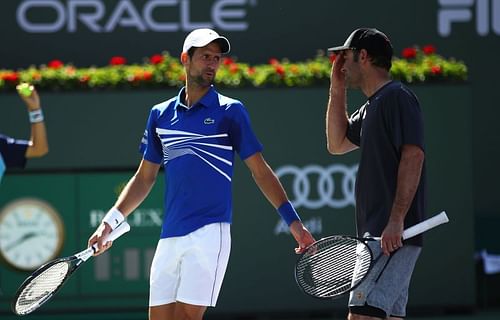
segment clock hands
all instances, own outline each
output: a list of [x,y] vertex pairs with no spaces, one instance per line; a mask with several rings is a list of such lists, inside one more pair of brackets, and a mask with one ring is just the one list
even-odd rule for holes
[[45,236],[50,235],[44,232],[28,232],[23,235],[18,239],[5,247],[5,251],[9,251],[14,248],[28,240],[34,237],[41,236],[39,235]]

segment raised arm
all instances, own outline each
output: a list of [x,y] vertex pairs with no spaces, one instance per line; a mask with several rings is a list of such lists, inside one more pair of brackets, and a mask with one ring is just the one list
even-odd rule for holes
[[[120,219],[127,217],[132,211],[138,207],[147,196],[151,190],[156,180],[160,165],[143,159],[141,162],[137,171],[124,188],[110,212],[123,215]],[[98,254],[100,254],[107,250],[111,245],[110,243],[106,244],[103,243],[104,238],[111,232],[112,228],[109,224],[103,221],[89,239],[88,242],[89,247],[98,242]]]
[[287,215],[287,220],[291,211],[294,211],[291,215],[295,214],[295,218],[291,218],[287,222],[290,228],[292,234],[299,246],[296,250],[297,254],[301,252],[307,247],[314,242],[314,238],[304,226],[289,201],[283,186],[274,172],[264,159],[261,153],[256,153],[245,160],[246,165],[248,166],[257,185],[268,200],[281,214]]
[[[36,90],[31,85],[29,89],[18,89],[19,95],[25,103],[29,112],[31,127],[31,133],[30,142],[25,154],[25,158],[32,158],[41,157],[47,154],[49,149],[45,123],[41,107],[39,95]],[[27,84],[23,84],[21,85],[27,86]]]
[[346,136],[348,125],[348,117],[346,103],[346,85],[345,76],[342,70],[345,60],[343,53],[339,53],[332,67],[331,74],[331,83],[329,93],[329,99],[326,114],[326,126],[327,148],[331,154],[344,154],[357,148],[358,147],[349,141]]

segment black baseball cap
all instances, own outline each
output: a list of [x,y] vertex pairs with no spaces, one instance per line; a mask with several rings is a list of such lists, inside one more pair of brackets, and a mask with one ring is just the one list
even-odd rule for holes
[[336,52],[348,49],[355,49],[359,50],[364,49],[372,56],[376,56],[385,57],[391,60],[393,53],[393,48],[391,43],[388,37],[382,32],[374,28],[360,28],[353,31],[346,40],[342,46],[339,46],[328,48],[328,51],[336,53]]

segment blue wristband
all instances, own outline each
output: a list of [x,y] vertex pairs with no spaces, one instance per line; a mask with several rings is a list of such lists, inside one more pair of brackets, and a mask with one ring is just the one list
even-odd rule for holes
[[288,226],[292,224],[292,222],[296,221],[300,221],[300,219],[296,211],[290,202],[291,201],[286,201],[288,202],[283,203],[277,210],[280,215],[287,224]]

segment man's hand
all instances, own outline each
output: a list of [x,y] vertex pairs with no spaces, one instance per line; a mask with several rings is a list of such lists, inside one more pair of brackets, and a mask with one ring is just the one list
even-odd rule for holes
[[402,239],[404,228],[404,221],[398,221],[390,220],[384,230],[381,237],[381,247],[384,255],[389,256],[393,252],[403,246]]
[[112,246],[112,242],[110,241],[104,243],[104,241],[111,232],[112,230],[110,226],[106,223],[101,223],[97,229],[91,237],[89,238],[88,243],[88,247],[95,245],[93,244],[97,244],[98,249],[95,253],[94,256],[100,255],[101,254],[107,250]]
[[331,74],[331,84],[332,88],[334,86],[338,87],[345,88],[345,75],[343,71],[344,64],[345,62],[344,54],[342,51],[335,54],[335,60],[332,67]]
[[35,88],[30,89],[32,90],[30,95],[23,94],[18,88],[18,93],[19,95],[25,103],[29,111],[40,109],[40,99],[38,94]]
[[296,254],[299,254],[305,251],[305,249],[315,242],[315,240],[311,234],[307,229],[299,220],[293,222],[290,226],[290,230],[293,236],[297,242],[299,246],[299,247],[295,249]]

